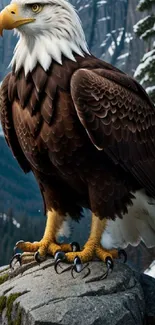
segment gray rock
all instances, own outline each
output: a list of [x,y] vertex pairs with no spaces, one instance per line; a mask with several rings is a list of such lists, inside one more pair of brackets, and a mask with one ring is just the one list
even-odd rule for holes
[[[11,310],[10,317],[6,307],[0,308],[3,309],[0,318],[0,325],[9,325],[8,317],[15,323],[16,319],[17,324],[28,325],[94,325],[142,325],[143,323],[145,308],[144,298],[142,289],[133,272],[128,266],[120,263],[116,263],[113,271],[108,278],[99,282],[89,283],[85,283],[86,279],[82,279],[83,273],[74,280],[69,271],[60,275],[56,274],[52,265],[53,260],[49,259],[40,265],[26,270],[23,274],[19,274],[5,282],[0,287],[0,302],[3,296],[10,297],[15,297]],[[103,263],[99,262],[90,262],[91,273],[90,278],[103,273],[104,269]],[[20,293],[19,298],[10,294]]]
[[138,278],[139,281],[143,289],[144,294],[145,298],[145,303],[146,307],[145,308],[145,312],[146,324],[150,325],[154,325],[155,323],[155,305],[154,301],[155,295],[155,279],[150,276],[149,276],[145,274],[141,274]]

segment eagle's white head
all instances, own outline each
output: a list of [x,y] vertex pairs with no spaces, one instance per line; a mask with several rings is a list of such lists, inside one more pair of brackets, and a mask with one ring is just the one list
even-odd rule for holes
[[28,72],[33,70],[38,62],[42,66],[44,70],[48,70],[49,67],[53,59],[60,64],[62,63],[62,55],[70,59],[75,61],[74,52],[84,57],[84,53],[89,53],[80,20],[73,6],[67,0],[37,0],[37,2],[34,0],[12,0],[11,4],[2,11],[0,15],[0,32],[1,34],[3,29],[11,29],[15,28],[15,33],[19,35],[19,40],[16,46],[12,60],[11,65],[15,67],[15,71],[17,71],[24,66],[25,74],[26,76]]

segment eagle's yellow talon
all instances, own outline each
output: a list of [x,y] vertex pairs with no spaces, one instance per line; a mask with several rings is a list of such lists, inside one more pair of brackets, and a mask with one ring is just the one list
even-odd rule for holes
[[75,258],[78,256],[80,259],[82,263],[86,263],[92,260],[94,255],[95,250],[95,246],[93,244],[92,246],[88,244],[86,244],[86,245],[83,250],[84,251],[76,252],[69,252],[65,254],[65,256],[68,262],[69,262],[73,263]]
[[80,252],[69,252],[65,254],[66,260],[71,263],[73,263],[76,257],[78,256],[80,259],[82,263],[86,263],[92,261],[94,257],[98,257],[101,261],[106,262],[107,257],[108,258],[111,258],[112,260],[119,257],[118,255],[118,251],[116,250],[109,250],[109,251],[104,249],[100,246],[98,246],[94,248],[94,246],[92,247],[87,247],[87,243],[82,251]]
[[43,239],[39,242],[32,242],[34,243],[28,242],[20,241],[16,243],[14,250],[14,255],[11,261],[15,259],[17,255],[16,252],[17,248],[25,252],[24,253],[19,255],[21,255],[21,265],[24,264],[28,263],[35,260],[39,263],[44,260],[45,260],[47,254],[50,255],[54,256],[58,251],[67,252],[72,252],[72,245],[70,244],[58,244],[54,242],[50,242],[50,243],[46,240]]
[[118,251],[116,250],[109,250],[103,249],[100,243],[102,233],[104,230],[106,226],[106,221],[105,219],[101,220],[98,219],[95,214],[92,214],[92,222],[90,235],[88,240],[85,245],[83,250],[79,252],[69,252],[65,254],[66,260],[71,263],[74,263],[75,257],[79,257],[82,263],[86,263],[92,261],[94,257],[97,257],[104,262],[106,262],[107,258],[111,258],[112,261],[114,257],[115,258],[118,258]]
[[20,241],[16,243],[14,251],[15,250],[19,249],[26,252],[35,252],[39,249],[40,245],[40,242],[32,242],[34,243],[28,242]]
[[16,265],[18,262],[20,266],[21,266],[25,264],[27,264],[33,261],[34,261],[34,254],[31,252],[25,252],[21,254],[20,253],[16,253],[11,259],[10,264],[10,268],[13,270],[16,266]]
[[118,258],[118,250],[109,250],[109,251],[102,248],[102,246],[98,246],[100,247],[97,247],[95,253],[96,253],[95,255],[101,260],[105,262],[107,257],[110,257],[111,259],[116,258]]

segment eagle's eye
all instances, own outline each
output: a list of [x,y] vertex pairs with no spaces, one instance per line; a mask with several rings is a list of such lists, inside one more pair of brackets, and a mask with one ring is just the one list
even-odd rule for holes
[[35,3],[31,5],[31,8],[34,13],[38,13],[43,9],[43,5],[36,3]]

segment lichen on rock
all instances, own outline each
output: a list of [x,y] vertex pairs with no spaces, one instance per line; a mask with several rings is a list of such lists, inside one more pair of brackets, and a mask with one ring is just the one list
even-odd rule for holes
[[13,321],[12,318],[12,313],[13,305],[16,299],[21,296],[21,293],[13,293],[9,295],[6,302],[6,310],[7,308],[6,314],[8,322],[8,325],[17,325],[19,322],[19,325],[20,325],[19,320],[21,321],[21,311],[19,311],[19,303],[16,304],[17,316]]
[[6,300],[7,300],[6,296],[2,295],[4,296],[0,296],[0,316],[1,316],[3,311],[6,306]]
[[3,274],[0,276],[0,285],[7,281],[9,277],[9,274],[7,273]]
[[[32,325],[41,324],[86,325],[93,325],[97,324],[112,325],[124,325],[128,324],[133,325],[142,325],[144,320],[145,306],[143,291],[133,271],[126,265],[116,262],[112,273],[110,273],[107,279],[94,283],[87,283],[83,276],[85,274],[77,275],[77,279],[73,279],[70,271],[57,275],[53,266],[53,260],[50,258],[42,263],[31,268],[23,266],[21,275],[14,273],[14,277],[9,275],[9,279],[0,286],[0,294],[5,297],[0,299],[2,312],[2,318],[0,315],[0,325]],[[105,273],[105,264],[99,261],[90,262],[91,275],[90,273],[89,278]]]

